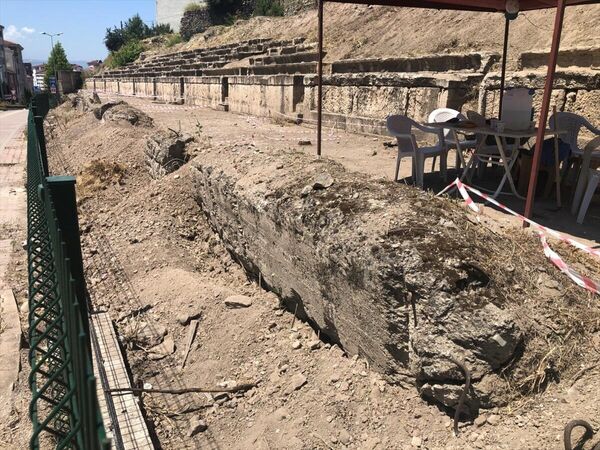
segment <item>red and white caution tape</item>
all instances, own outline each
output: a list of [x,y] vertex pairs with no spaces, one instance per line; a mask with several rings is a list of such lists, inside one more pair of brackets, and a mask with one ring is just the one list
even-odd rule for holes
[[568,266],[560,256],[549,247],[546,236],[548,235],[567,243],[587,253],[600,258],[600,250],[589,247],[554,230],[541,225],[507,207],[488,195],[470,186],[464,184],[458,178],[449,185],[436,196],[440,196],[451,188],[456,186],[468,207],[475,212],[479,213],[480,209],[470,196],[468,190],[480,197],[529,224],[536,229],[540,237],[545,254],[555,266],[568,276],[578,285],[596,294],[600,294],[600,283],[591,279],[581,275],[573,269]]

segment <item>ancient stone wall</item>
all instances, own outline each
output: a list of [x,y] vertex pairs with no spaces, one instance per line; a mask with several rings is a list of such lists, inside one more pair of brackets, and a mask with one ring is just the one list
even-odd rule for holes
[[135,95],[143,97],[155,97],[155,82],[153,78],[143,77],[145,78],[137,78],[135,81]]
[[[585,67],[596,70],[600,69],[600,48],[573,48],[560,51],[557,62],[557,66],[561,68],[574,67]],[[546,52],[525,52],[521,54],[518,62],[518,66],[520,70],[545,68],[548,63],[549,54]]]
[[[412,74],[370,73],[372,74],[335,74],[324,77],[323,96],[323,107],[330,120],[336,120],[332,115],[337,115],[344,124],[343,128],[352,131],[367,131],[363,127],[369,123],[369,132],[385,131],[384,119],[391,114],[403,114],[418,120],[426,120],[430,112],[437,108],[448,107],[460,110],[465,103],[472,97],[482,76],[476,75]],[[317,96],[316,77],[305,77],[306,86],[303,107],[307,116],[313,116],[317,106]],[[352,120],[361,118],[365,120]]]
[[[431,198],[424,192],[394,183],[375,180],[363,174],[347,173],[340,165],[328,160],[318,160],[303,154],[259,154],[253,149],[238,148],[233,154],[229,149],[210,149],[191,163],[196,186],[197,201],[228,249],[252,276],[261,278],[262,285],[280,295],[289,308],[319,328],[322,336],[341,344],[350,355],[358,354],[368,359],[373,367],[394,379],[401,373],[411,373],[423,387],[423,393],[453,407],[457,402],[461,374],[444,354],[467,360],[475,381],[473,398],[467,403],[474,408],[494,403],[491,384],[479,385],[479,381],[511,359],[522,336],[508,312],[491,303],[498,295],[487,278],[494,275],[481,272],[490,253],[484,248],[488,232],[483,226],[474,230],[482,236],[466,237],[464,228],[454,225],[464,220],[464,210],[444,200]],[[467,240],[473,245],[464,247]]]
[[[152,95],[169,102],[184,101],[189,104],[225,109],[235,112],[263,116],[287,115],[291,117],[301,114],[307,119],[315,119],[317,106],[315,46],[302,40],[276,41],[265,39],[213,48],[193,50],[158,56],[134,66],[122,68],[107,75],[106,81],[96,80],[96,88],[114,93]],[[498,116],[499,73],[489,73],[499,60],[499,55],[492,53],[471,53],[467,54],[439,54],[408,58],[367,59],[335,61],[326,67],[323,83],[323,113],[327,126],[335,126],[349,131],[387,134],[385,119],[389,114],[404,114],[421,121],[427,120],[429,113],[437,108],[446,107],[464,111],[477,110],[490,117]],[[597,67],[600,49],[561,51],[559,62],[569,68],[559,68],[553,100],[559,110],[575,111],[592,119],[598,116],[600,90]],[[524,70],[508,74],[507,85],[535,88],[534,106],[538,110],[546,72],[540,66],[547,54],[531,52],[522,55],[519,64]],[[247,65],[230,65],[231,61],[247,57]],[[578,62],[586,67],[570,67]],[[129,85],[135,79],[135,88]]]
[[[556,74],[550,108],[556,107],[558,111],[568,111],[583,115],[593,122],[597,122],[600,115],[600,71],[580,70],[575,69],[571,70],[559,69]],[[524,87],[535,89],[534,98],[534,111],[536,119],[540,110],[546,74],[545,70],[530,70],[509,74],[506,81],[507,87]],[[481,114],[491,117],[498,117],[499,113],[500,75],[496,73],[490,73],[485,78],[480,88],[479,98]]]
[[226,96],[223,90],[223,81],[222,77],[214,76],[216,77],[184,77],[184,103],[190,105],[203,106],[212,108],[216,108],[226,100]]
[[159,77],[155,79],[156,89],[156,94],[157,98],[167,102],[174,102],[178,103],[183,101],[183,77]]
[[302,102],[303,76],[275,75],[277,76],[240,76],[228,77],[228,96],[227,101],[231,111],[262,116],[270,116],[280,114],[291,114],[296,111],[296,106]]
[[124,78],[119,81],[119,93],[123,95],[134,95],[135,86],[136,80],[132,78]]

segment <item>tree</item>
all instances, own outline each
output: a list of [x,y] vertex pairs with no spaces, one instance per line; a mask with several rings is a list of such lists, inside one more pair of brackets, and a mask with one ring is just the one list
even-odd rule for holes
[[69,62],[66,55],[65,51],[60,42],[57,42],[54,46],[50,54],[50,56],[46,64],[44,80],[45,85],[49,88],[49,78],[55,76],[59,70],[72,70],[71,64]]
[[150,28],[146,25],[138,14],[137,14],[132,17],[128,19],[123,28],[123,32],[124,36],[126,42],[140,40],[150,36]]
[[108,50],[112,52],[120,49],[125,43],[125,39],[123,29],[115,27],[113,29],[107,28],[104,40],[105,45]]
[[144,23],[138,13],[127,20],[123,25],[122,21],[119,27],[107,28],[104,39],[104,43],[107,49],[111,52],[116,52],[121,49],[124,45],[134,41],[140,41],[149,37],[173,33],[169,24],[156,24],[150,27]]
[[157,36],[165,34],[169,34],[173,33],[173,29],[172,31],[170,24],[156,24],[151,27],[151,35],[153,36]]

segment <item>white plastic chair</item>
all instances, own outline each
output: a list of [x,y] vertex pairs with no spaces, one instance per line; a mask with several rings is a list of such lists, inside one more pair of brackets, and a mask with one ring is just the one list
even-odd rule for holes
[[[582,116],[568,112],[558,112],[549,118],[549,128],[554,129],[567,131],[559,136],[561,141],[568,143],[571,149],[571,156],[568,162],[564,167],[564,175],[572,166],[580,161],[584,152],[578,145],[578,137],[582,128],[586,128],[597,136],[600,135],[600,129],[596,128]],[[600,160],[600,151],[595,151],[590,155],[591,160]]]
[[[476,147],[477,140],[459,140],[458,145],[454,136],[450,129],[445,128],[443,131],[444,133],[444,139],[447,149],[456,149],[456,157],[455,164],[457,169],[460,169],[461,165],[464,165],[464,160],[460,152],[463,150]],[[441,123],[446,122],[451,119],[457,118],[460,120],[466,120],[466,117],[456,110],[449,108],[438,108],[431,112],[428,118],[428,123]],[[436,157],[433,157],[432,170],[433,171],[435,167]]]
[[581,168],[577,185],[572,205],[571,212],[573,214],[577,213],[577,223],[582,224],[593,196],[600,182],[600,169],[590,169],[590,165],[593,153],[596,148],[600,148],[600,135],[588,143],[584,149]]
[[[447,149],[444,143],[443,129],[426,127],[407,117],[402,115],[392,115],[387,118],[387,126],[389,133],[397,139],[398,151],[394,180],[398,180],[401,159],[405,157],[412,157],[412,168],[413,180],[416,179],[416,183],[419,187],[423,187],[424,169],[425,158],[440,156],[441,177],[446,181]],[[423,132],[434,134],[438,137],[438,142],[433,146],[419,147],[415,136],[413,132],[413,127]]]

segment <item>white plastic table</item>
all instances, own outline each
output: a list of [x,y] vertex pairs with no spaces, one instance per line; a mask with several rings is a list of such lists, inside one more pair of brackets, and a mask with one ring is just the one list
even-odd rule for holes
[[[513,194],[520,199],[525,199],[517,191],[512,176],[511,171],[518,157],[518,144],[522,138],[531,138],[537,136],[538,129],[534,128],[523,130],[509,130],[497,131],[488,126],[482,127],[468,127],[446,122],[447,123],[428,123],[427,126],[440,128],[449,129],[453,135],[454,140],[457,142],[457,151],[461,160],[464,165],[464,169],[461,177],[461,181],[468,175],[470,170],[476,161],[485,155],[480,153],[485,144],[487,136],[493,136],[495,139],[502,165],[504,169],[505,173],[497,189],[491,194],[494,199],[500,194],[507,180]],[[464,164],[464,160],[458,137],[458,133],[465,134],[474,134],[483,135],[480,143],[472,155],[468,163]],[[560,208],[561,205],[560,190],[560,177],[559,156],[558,139],[554,139],[556,182],[557,203]],[[563,130],[544,129],[544,137],[549,136],[557,137],[557,136],[566,132]],[[515,138],[517,148],[513,151],[507,151],[506,138]]]

